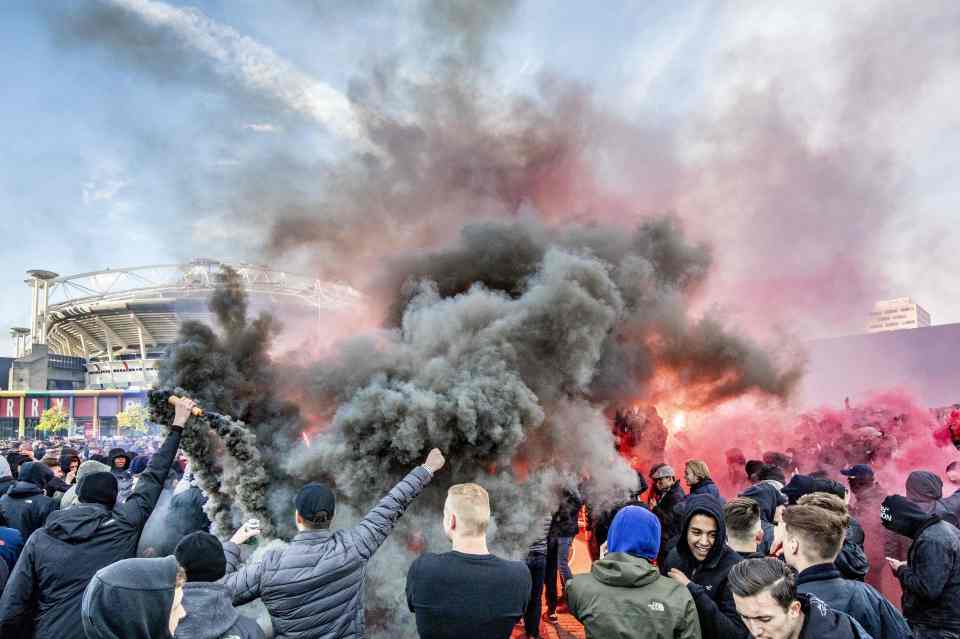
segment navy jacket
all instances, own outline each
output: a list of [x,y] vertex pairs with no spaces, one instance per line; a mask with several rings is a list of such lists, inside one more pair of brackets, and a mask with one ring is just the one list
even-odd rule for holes
[[156,503],[180,441],[180,432],[168,433],[162,448],[151,460],[149,467],[141,476],[135,491],[127,501],[112,510],[103,505],[81,503],[66,510],[57,511],[50,516],[45,527],[37,531],[27,542],[0,600],[0,637],[28,637],[66,639],[85,639],[81,617],[81,605],[84,589],[99,569],[123,559],[134,557],[141,531]]
[[0,512],[7,526],[19,530],[24,540],[28,540],[32,533],[44,525],[49,515],[58,508],[56,503],[44,494],[47,481],[54,476],[47,466],[39,462],[27,462],[20,467],[20,478],[0,499]]
[[844,579],[834,564],[820,564],[806,569],[797,576],[798,592],[814,595],[835,610],[846,613],[858,621],[874,639],[909,639],[911,632],[907,622],[896,608],[872,587],[862,582]]
[[800,635],[800,639],[873,639],[858,622],[847,614],[832,609],[826,604],[814,596],[807,594],[798,594],[802,610],[805,616],[804,623]]

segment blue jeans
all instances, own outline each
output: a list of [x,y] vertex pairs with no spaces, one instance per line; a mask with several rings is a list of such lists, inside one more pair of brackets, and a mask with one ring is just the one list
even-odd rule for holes
[[542,555],[528,555],[526,563],[532,577],[531,595],[524,614],[524,626],[526,634],[532,637],[540,637],[539,629],[540,625],[541,603],[545,577],[546,557]]
[[567,583],[573,576],[569,566],[569,550],[574,537],[548,537],[545,580],[548,611],[555,612],[559,599],[557,591],[557,573],[559,573],[564,591]]

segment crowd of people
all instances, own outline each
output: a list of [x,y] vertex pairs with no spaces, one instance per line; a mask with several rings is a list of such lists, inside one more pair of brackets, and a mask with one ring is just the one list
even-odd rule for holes
[[[703,460],[687,460],[680,475],[668,463],[656,463],[617,504],[591,496],[589,480],[562,491],[553,514],[534,526],[525,562],[498,557],[487,546],[487,530],[493,516],[488,492],[477,483],[451,485],[439,520],[452,546],[448,553],[424,553],[408,567],[405,600],[420,636],[426,639],[479,638],[506,639],[520,630],[533,639],[565,612],[580,620],[589,639],[639,638],[888,639],[960,639],[960,463],[945,468],[946,478],[959,490],[945,497],[941,478],[932,471],[915,471],[907,477],[904,496],[879,485],[869,465],[853,465],[834,478],[823,472],[799,474],[789,453],[771,453],[754,462],[733,453],[728,474],[737,494],[724,495]],[[307,483],[295,497],[294,523],[298,532],[289,544],[251,556],[241,546],[260,533],[256,521],[246,522],[225,543],[212,534],[202,517],[179,530],[171,548],[144,547],[141,539],[166,485],[178,478],[189,487],[189,474],[177,457],[182,429],[195,404],[180,398],[167,436],[133,455],[125,449],[15,444],[0,460],[0,637],[75,639],[253,639],[269,635],[291,639],[366,637],[364,588],[367,566],[408,506],[446,464],[436,448],[381,499],[355,527],[333,530],[336,495],[325,483]],[[592,559],[590,571],[574,576],[568,563],[569,549],[585,525]],[[902,600],[895,605],[870,583],[886,570],[902,587]],[[236,608],[258,599],[271,621],[266,629]],[[198,509],[203,495],[190,485]]]

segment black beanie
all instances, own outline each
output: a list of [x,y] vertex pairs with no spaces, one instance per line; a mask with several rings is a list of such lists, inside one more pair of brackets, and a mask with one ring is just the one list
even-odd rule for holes
[[188,582],[216,582],[225,576],[226,570],[226,562],[222,545],[218,538],[211,534],[202,531],[198,531],[183,537],[176,547],[174,553],[177,561],[185,570]]
[[110,472],[96,472],[85,476],[80,480],[77,493],[79,501],[85,503],[96,503],[104,505],[112,509],[115,505],[118,494],[118,485],[116,477]]

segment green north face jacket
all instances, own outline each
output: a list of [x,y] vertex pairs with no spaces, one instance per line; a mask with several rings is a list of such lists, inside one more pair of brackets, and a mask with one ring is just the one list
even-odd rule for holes
[[701,633],[696,606],[687,588],[664,576],[647,560],[622,553],[611,553],[594,564],[589,574],[577,575],[567,586],[568,605],[572,614],[584,625],[587,639],[701,639]]

